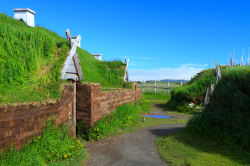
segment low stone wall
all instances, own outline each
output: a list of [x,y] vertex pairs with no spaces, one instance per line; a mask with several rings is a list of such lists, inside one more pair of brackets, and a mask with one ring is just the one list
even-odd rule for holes
[[91,126],[97,121],[107,115],[112,111],[114,110],[120,105],[127,103],[134,102],[138,99],[142,97],[142,91],[141,89],[137,89],[137,85],[135,84],[133,85],[133,89],[128,89],[112,91],[102,91],[101,88],[100,84],[82,84],[78,83],[77,86],[77,90],[76,99],[77,97],[76,110],[77,120],[81,120],[88,125]]
[[42,135],[45,125],[47,120],[54,119],[55,121],[55,125],[59,125],[65,123],[70,125],[70,131],[72,136],[75,136],[75,127],[72,120],[73,104],[74,95],[73,86],[69,85],[66,85],[64,90],[62,94],[62,98],[55,103],[33,104],[22,104],[14,106],[15,105],[8,105],[0,107],[0,150],[2,151],[6,150],[10,143],[14,143],[19,150],[26,142],[26,141],[30,142],[33,137]]

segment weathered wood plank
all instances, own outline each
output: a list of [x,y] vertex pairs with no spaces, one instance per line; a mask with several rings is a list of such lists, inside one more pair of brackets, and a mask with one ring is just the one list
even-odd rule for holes
[[[82,77],[82,71],[80,65],[77,55],[75,59],[74,56],[76,53],[77,46],[78,42],[82,39],[81,38],[79,34],[74,41],[74,42],[69,41],[71,42],[71,46],[72,46],[68,56],[65,62],[62,70],[62,74],[61,78],[65,80],[70,79],[72,79],[76,81],[81,79]],[[70,32],[67,28],[66,33],[67,37],[70,39],[72,39],[70,33]],[[75,77],[74,75],[75,73]]]
[[69,41],[71,47],[72,47],[72,43],[71,39],[72,39],[70,32],[70,30],[68,29],[66,29],[66,34],[67,38]]
[[76,69],[78,75],[80,80],[83,78],[82,70],[79,59],[77,53],[75,53],[75,56],[74,54],[73,59]]

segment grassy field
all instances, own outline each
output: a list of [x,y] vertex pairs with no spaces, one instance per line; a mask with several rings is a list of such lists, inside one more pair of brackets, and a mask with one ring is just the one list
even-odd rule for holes
[[150,92],[144,92],[143,95],[143,97],[146,102],[153,103],[165,103],[170,99],[170,95],[166,93],[155,93],[157,94]]
[[194,166],[245,166],[250,165],[250,153],[243,150],[240,147],[233,144],[227,146],[222,144],[217,143],[209,138],[203,138],[197,135],[193,135],[189,133],[184,130],[178,132],[170,134],[164,137],[159,138],[156,142],[156,144],[160,154],[164,160],[172,166],[187,166],[185,165]]

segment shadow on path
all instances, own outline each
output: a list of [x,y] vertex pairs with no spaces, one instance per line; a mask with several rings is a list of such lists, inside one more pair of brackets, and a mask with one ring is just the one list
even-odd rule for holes
[[166,105],[165,103],[162,103],[158,104],[154,104],[154,106],[153,107],[160,110],[165,111],[169,111],[169,110]]
[[167,164],[160,157],[156,148],[155,143],[156,139],[159,137],[178,130],[186,126],[184,125],[162,125],[158,126],[140,129],[132,133],[121,135],[117,137],[94,142],[88,142],[85,147],[90,155],[90,159],[87,161],[86,166],[157,166],[166,166]]
[[[155,143],[156,139],[159,137],[178,130],[185,127],[185,124],[175,124],[173,125],[163,125],[150,127],[139,129],[134,132],[125,134],[112,138],[108,138],[100,141],[92,142],[88,142],[85,147],[88,152],[90,156],[89,160],[84,164],[87,166],[166,166],[167,164],[161,158],[158,153]],[[165,115],[166,113],[162,108],[164,107],[159,104],[158,109],[153,112],[160,112]]]
[[179,126],[181,127],[166,128],[162,128],[150,129],[150,132],[154,135],[158,137],[164,136],[170,133],[176,132],[177,131],[184,128],[182,127],[184,126]]

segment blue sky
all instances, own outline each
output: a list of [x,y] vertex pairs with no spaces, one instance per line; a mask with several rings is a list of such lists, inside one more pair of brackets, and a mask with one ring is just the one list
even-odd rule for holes
[[70,29],[72,34],[82,36],[82,48],[88,50],[91,54],[101,53],[104,60],[122,60],[126,57],[130,58],[129,71],[131,80],[166,79],[164,78],[181,79],[188,79],[196,73],[203,69],[213,65],[217,62],[224,64],[228,63],[230,54],[235,50],[237,59],[242,56],[242,49],[245,48],[245,56],[247,56],[248,49],[250,46],[250,1],[244,0],[149,0],[78,0],[71,1],[57,0],[46,0],[41,1],[29,0],[10,0],[1,2],[0,11],[10,16],[13,16],[13,8],[30,8],[36,11],[35,21],[37,25],[43,26],[64,36],[66,28]]

